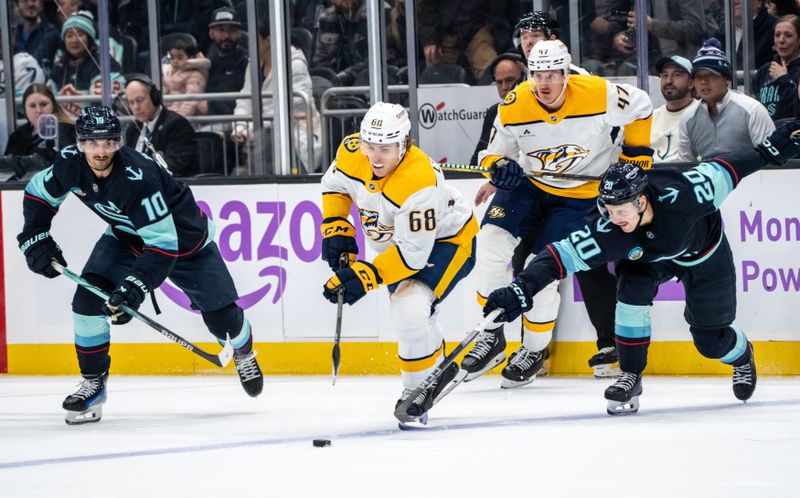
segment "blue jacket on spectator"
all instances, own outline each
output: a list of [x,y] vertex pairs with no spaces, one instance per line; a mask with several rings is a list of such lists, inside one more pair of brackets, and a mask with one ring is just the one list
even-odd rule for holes
[[14,53],[21,53],[26,52],[30,54],[39,62],[46,74],[48,74],[53,64],[53,60],[60,43],[61,38],[57,27],[42,18],[40,23],[27,35],[23,32],[23,25],[19,24],[16,29],[16,35],[14,49]]

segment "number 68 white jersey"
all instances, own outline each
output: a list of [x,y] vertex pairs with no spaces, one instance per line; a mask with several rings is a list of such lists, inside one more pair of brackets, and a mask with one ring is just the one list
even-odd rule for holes
[[359,134],[354,134],[345,138],[339,148],[336,158],[322,178],[324,218],[347,218],[354,201],[367,242],[379,255],[372,263],[378,270],[384,284],[390,284],[403,279],[425,268],[435,242],[441,241],[451,242],[460,246],[471,246],[477,227],[471,207],[458,190],[446,184],[443,173],[421,149],[411,145],[397,168],[384,178],[375,179],[366,156],[361,152]]

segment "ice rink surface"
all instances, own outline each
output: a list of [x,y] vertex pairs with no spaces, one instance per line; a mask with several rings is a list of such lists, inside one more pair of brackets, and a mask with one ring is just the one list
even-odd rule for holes
[[[65,425],[60,402],[75,389],[77,377],[30,377],[0,376],[0,496],[4,498],[31,497],[320,497],[511,497],[556,496],[783,497],[800,496],[800,378],[760,378],[754,398],[746,405],[734,399],[728,378],[682,378],[646,377],[639,415],[609,418],[602,394],[609,381],[590,378],[546,377],[518,390],[499,390],[500,377],[488,376],[460,386],[430,412],[429,430],[400,432],[391,413],[401,389],[399,377],[341,377],[334,388],[326,377],[270,377],[259,399],[247,398],[235,377],[111,377],[102,422],[72,427]],[[332,439],[332,447],[316,448],[311,445],[314,438]]]

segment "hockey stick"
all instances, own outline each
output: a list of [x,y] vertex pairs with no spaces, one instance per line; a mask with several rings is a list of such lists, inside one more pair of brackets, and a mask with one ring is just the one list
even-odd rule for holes
[[440,376],[455,360],[474,340],[497,316],[504,312],[504,308],[497,308],[488,315],[471,331],[467,335],[455,349],[443,359],[441,363],[427,376],[407,398],[396,407],[394,414],[397,419],[405,423],[414,422],[415,418],[409,416],[407,410],[416,398],[433,383],[438,380]]
[[[338,374],[340,362],[340,347],[342,320],[342,314],[344,302],[343,286],[338,290],[337,303],[337,313],[335,330],[334,345],[332,351],[332,385],[335,386]],[[339,260],[339,270],[344,269],[348,266],[349,258],[348,253],[341,253]]]
[[[212,363],[217,366],[224,367],[229,363],[233,356],[233,348],[228,335],[223,350],[218,354],[214,354],[208,353],[158,323],[145,315],[123,304],[119,308],[124,312],[140,320],[172,341]],[[109,296],[105,292],[87,281],[67,268],[52,260],[51,264],[54,268],[68,278],[86,289],[107,302]]]
[[[565,173],[552,173],[541,171],[534,171],[525,174],[529,177],[540,177],[554,179],[576,180],[591,181],[598,181],[600,177]],[[484,173],[488,173],[492,171],[491,166],[489,168],[477,165],[466,165],[451,163],[438,163],[439,167],[446,171],[473,172]]]

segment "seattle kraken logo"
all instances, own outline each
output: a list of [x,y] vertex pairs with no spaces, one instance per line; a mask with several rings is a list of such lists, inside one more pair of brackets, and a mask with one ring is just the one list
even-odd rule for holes
[[538,160],[541,164],[541,169],[546,171],[561,172],[571,169],[578,165],[588,155],[590,151],[578,145],[572,144],[564,144],[557,146],[538,150],[528,153],[528,156]]

